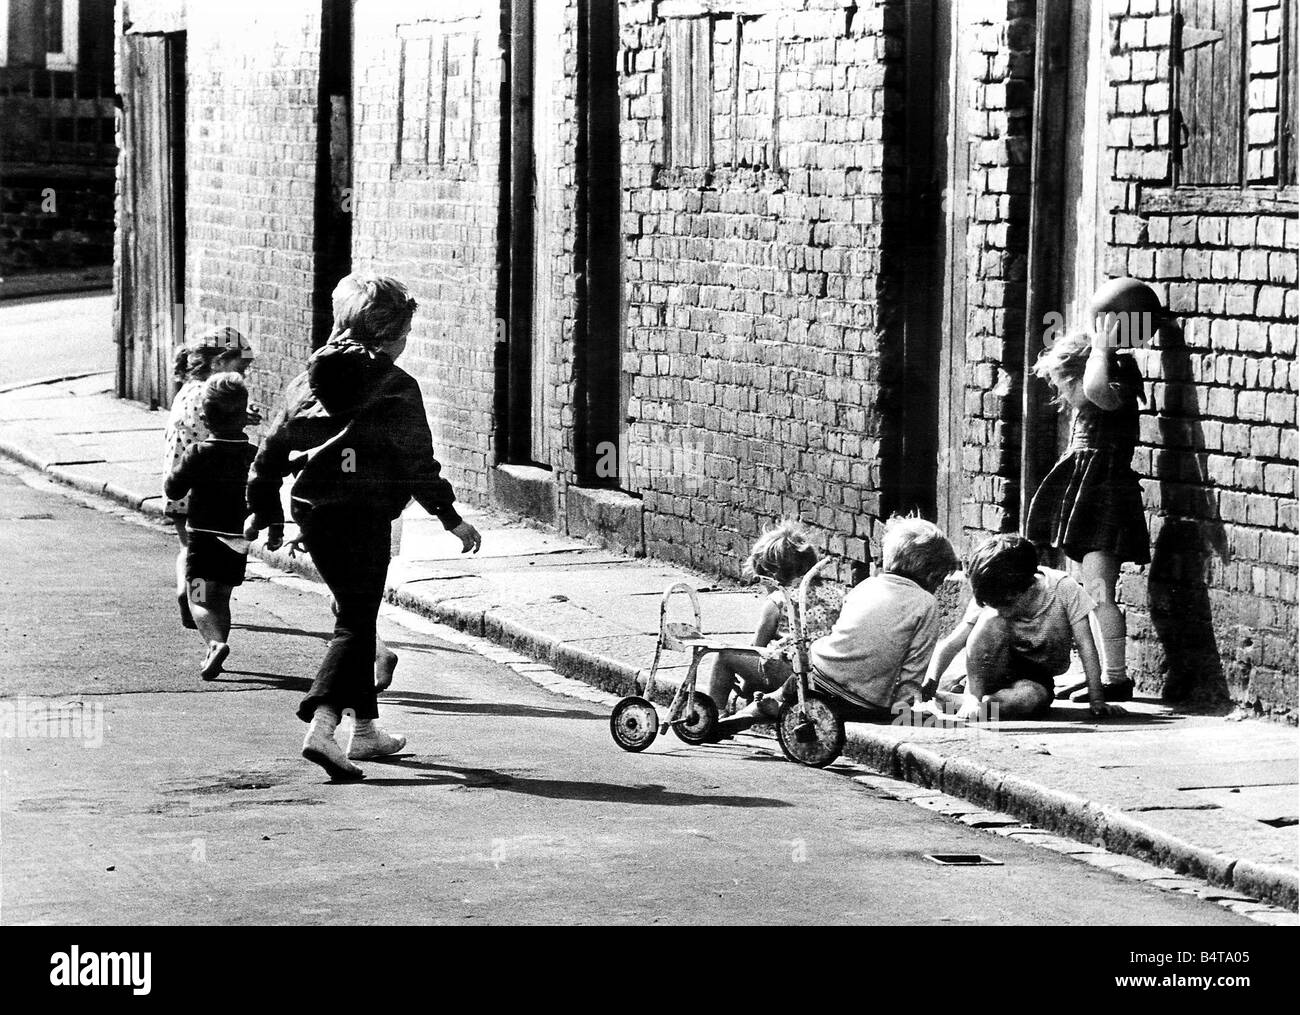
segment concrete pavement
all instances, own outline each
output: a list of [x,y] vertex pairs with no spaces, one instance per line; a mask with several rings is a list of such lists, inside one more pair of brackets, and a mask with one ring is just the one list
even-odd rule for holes
[[[1093,722],[1084,707],[1059,702],[1043,721],[1002,723],[995,728],[942,729],[909,724],[887,726],[850,724],[847,754],[883,774],[1016,816],[1055,833],[1145,860],[1248,896],[1296,909],[1300,865],[1296,802],[1300,733],[1290,726],[1187,713],[1160,702],[1138,701],[1124,718]],[[687,581],[700,590],[706,633],[748,641],[757,609],[755,592],[655,561],[633,559],[515,521],[471,509],[465,514],[484,534],[484,551],[466,559],[437,523],[412,507],[404,520],[401,552],[390,572],[390,599],[439,621],[489,638],[565,673],[616,693],[626,693],[654,658],[660,593],[672,581]],[[160,511],[158,459],[165,414],[112,398],[108,375],[0,393],[0,451],[72,485],[147,512]],[[264,553],[272,563],[311,574],[309,561]],[[670,683],[684,672],[684,659],[666,672]]]
[[[827,773],[780,762],[769,739],[748,736],[724,749],[668,743],[645,755],[623,754],[608,739],[609,697],[513,652],[389,605],[381,612],[380,633],[402,654],[396,682],[380,699],[381,723],[410,737],[400,755],[363,763],[365,781],[335,785],[297,753],[305,729],[294,713],[331,629],[324,588],[256,561],[234,598],[232,648],[225,672],[210,683],[197,678],[201,640],[179,626],[165,582],[175,540],[165,525],[128,511],[95,510],[45,478],[0,461],[0,698],[0,921],[6,925],[523,924],[991,924],[1235,927],[1291,916],[1255,903],[1215,904],[1191,890],[1164,891],[1162,872],[1084,847],[1041,848],[1043,835],[936,794],[901,802],[894,783],[847,764]],[[989,854],[997,865],[934,867],[925,853]]]

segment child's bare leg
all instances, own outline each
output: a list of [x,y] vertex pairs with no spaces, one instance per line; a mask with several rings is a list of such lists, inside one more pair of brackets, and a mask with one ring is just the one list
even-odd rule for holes
[[1011,719],[1032,717],[1039,714],[1050,703],[1052,696],[1045,686],[1034,681],[1026,679],[1017,679],[1008,686],[984,696],[981,703],[985,709],[985,714],[981,715],[980,719]]
[[189,606],[189,598],[186,577],[186,548],[188,544],[188,535],[185,518],[172,518],[180,545],[175,564],[176,576],[176,596],[182,624],[187,629],[195,629],[195,624]]
[[1083,584],[1090,597],[1096,602],[1094,632],[1100,652],[1103,671],[1103,686],[1108,685],[1121,692],[1127,691],[1131,697],[1131,686],[1126,667],[1126,619],[1116,602],[1116,585],[1119,573],[1119,562],[1113,554],[1098,551],[1086,554],[1081,563]]
[[712,656],[712,667],[700,689],[712,699],[720,711],[725,708],[732,690],[737,688],[738,681],[751,691],[755,687],[761,687],[763,682],[762,657],[756,650],[737,649],[718,652]]
[[381,692],[389,687],[392,683],[394,672],[400,657],[376,634],[375,675],[375,686],[377,692]]
[[221,671],[221,666],[229,652],[228,640],[231,621],[229,602],[232,590],[230,586],[197,578],[190,583],[189,598],[190,606],[197,628],[209,648],[200,671],[204,679],[214,679]]
[[966,687],[958,717],[967,720],[978,718],[981,700],[1001,688],[1006,678],[1010,663],[1011,635],[1009,625],[999,615],[980,616],[973,629],[966,645],[967,659]]

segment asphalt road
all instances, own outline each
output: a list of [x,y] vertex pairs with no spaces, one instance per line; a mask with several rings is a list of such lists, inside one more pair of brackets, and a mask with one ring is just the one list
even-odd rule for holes
[[114,370],[115,348],[112,339],[112,294],[97,293],[38,297],[0,301],[0,387],[49,378]]
[[[328,602],[305,584],[257,576],[237,591],[229,672],[213,684],[200,683],[198,637],[178,626],[169,580],[175,538],[165,530],[85,507],[5,465],[0,471],[0,650],[3,703],[22,719],[1,740],[1,918],[4,924],[761,923],[804,924],[1246,924],[1216,905],[1151,889],[1047,851],[991,835],[876,794],[840,774],[803,769],[781,760],[773,744],[755,739],[722,747],[686,747],[669,737],[641,755],[624,754],[609,739],[606,708],[553,694],[462,646],[384,620],[380,629],[403,656],[394,687],[381,702],[383,724],[410,735],[408,752],[388,763],[367,763],[364,782],[334,785],[298,754],[304,728],[292,712],[322,653],[329,624]],[[940,868],[921,858],[931,852],[983,852],[1004,861],[1000,867]],[[67,706],[63,737],[36,737],[32,705]]]

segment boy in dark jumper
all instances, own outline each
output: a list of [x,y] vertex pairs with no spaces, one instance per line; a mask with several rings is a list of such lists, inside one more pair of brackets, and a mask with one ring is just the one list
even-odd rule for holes
[[[284,476],[297,472],[290,501],[301,538],[337,604],[334,636],[312,686],[297,712],[310,725],[301,752],[336,780],[361,779],[365,773],[352,762],[401,752],[406,739],[379,728],[375,681],[376,625],[389,562],[391,523],[413,497],[459,539],[465,552],[480,548],[479,533],[455,512],[453,487],[441,476],[418,383],[394,363],[404,350],[416,304],[400,281],[383,276],[353,275],[336,290],[335,325],[329,342],[311,357],[306,375],[289,384],[286,412],[278,418],[257,457],[248,488],[249,517],[244,532],[250,538],[283,520],[279,492]],[[352,736],[346,753],[334,738],[344,708],[355,712]]]
[[202,414],[211,435],[185,452],[165,479],[165,493],[174,501],[189,494],[185,567],[186,588],[192,616],[207,649],[199,672],[203,680],[216,679],[229,652],[230,599],[233,588],[244,581],[248,544],[243,532],[247,476],[256,451],[243,431],[251,422],[247,409],[248,393],[240,373],[228,372],[213,375],[205,382],[201,396]]

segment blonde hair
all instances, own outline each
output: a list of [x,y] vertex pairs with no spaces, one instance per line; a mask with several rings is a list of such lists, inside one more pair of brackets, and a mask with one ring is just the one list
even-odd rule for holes
[[909,578],[928,591],[934,591],[948,575],[961,566],[950,541],[939,527],[915,514],[891,516],[885,524],[882,542],[882,562],[884,571]]
[[800,578],[817,562],[819,555],[810,542],[806,531],[796,520],[785,520],[766,530],[754,543],[742,572],[748,577],[768,577],[787,587]]
[[334,314],[334,335],[349,331],[349,337],[372,351],[389,342],[399,339],[408,327],[418,306],[403,283],[395,278],[367,273],[355,273],[342,279],[332,294]]
[[233,421],[247,408],[248,392],[241,374],[232,371],[213,374],[204,384],[201,400],[203,415],[209,427],[215,429]]

